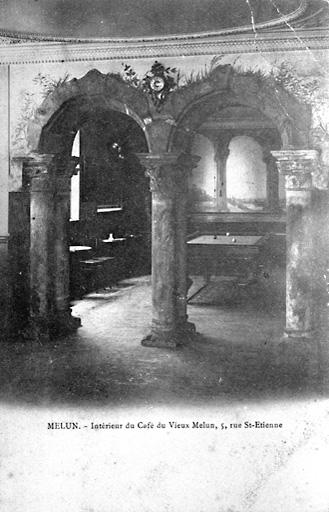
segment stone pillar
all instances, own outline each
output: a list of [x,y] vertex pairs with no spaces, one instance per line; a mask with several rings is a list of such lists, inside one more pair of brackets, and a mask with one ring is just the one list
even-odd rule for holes
[[52,260],[52,249],[54,237],[53,207],[54,201],[54,181],[49,170],[49,168],[53,155],[37,155],[25,163],[25,170],[29,176],[30,180],[30,322],[34,338],[43,341],[49,338],[50,331],[54,316],[54,304],[52,282],[53,269]]
[[272,155],[269,149],[265,148],[263,151],[263,160],[266,165],[266,185],[267,207],[269,211],[275,212],[279,210],[279,175],[275,159]]
[[68,230],[70,214],[70,191],[71,187],[70,180],[76,165],[72,162],[72,169],[64,169],[65,174],[60,174],[56,173],[55,184],[54,209],[54,269],[54,292],[55,310],[56,332],[61,333],[68,332],[77,328],[81,325],[80,319],[71,316],[70,300],[70,262],[69,247]]
[[9,204],[8,197],[8,178],[10,167],[10,151],[9,114],[9,91],[10,87],[9,76],[9,66],[0,66],[0,116],[1,126],[0,149],[0,235],[2,244],[7,243],[8,231],[8,208]]
[[29,284],[30,294],[30,321],[32,336],[39,341],[46,341],[51,336],[62,334],[75,329],[81,325],[80,320],[71,316],[69,297],[69,253],[68,230],[70,199],[70,173],[68,169],[56,168],[55,160],[52,155],[35,155],[25,161],[24,168],[25,178],[29,184],[27,188],[30,192],[30,249],[29,266],[30,280]]
[[193,168],[196,167],[200,159],[197,155],[183,154],[179,157],[177,171],[176,206],[176,298],[177,329],[180,334],[182,341],[190,336],[195,334],[195,324],[188,322],[187,307],[187,248],[186,244],[187,230],[187,205],[188,183],[188,177]]
[[152,318],[151,333],[142,341],[142,345],[152,347],[176,347],[179,342],[176,330],[177,325],[176,310],[176,271],[175,248],[175,198],[176,194],[175,177],[175,165],[177,161],[177,155],[169,153],[156,154],[146,153],[137,155],[145,168],[146,174],[150,179],[150,187],[152,194]]
[[0,339],[6,338],[9,320],[9,309],[10,295],[8,255],[8,209],[9,205],[8,182],[8,178],[10,166],[10,140],[9,117],[10,66],[0,66],[0,118],[1,126],[0,149],[0,300],[1,322]]
[[225,139],[224,141],[220,140],[217,144],[215,159],[217,167],[217,181],[216,179],[217,187],[217,210],[227,210],[227,200],[226,167],[227,161],[229,154],[229,147],[230,139]]
[[313,150],[283,150],[281,151],[272,151],[272,155],[276,158],[279,171],[285,176],[287,216],[286,225],[287,244],[286,267],[286,318],[285,337],[292,338],[312,338],[314,334],[314,301],[313,293],[314,271],[315,262],[313,248],[312,209],[312,172],[316,169],[318,153]]

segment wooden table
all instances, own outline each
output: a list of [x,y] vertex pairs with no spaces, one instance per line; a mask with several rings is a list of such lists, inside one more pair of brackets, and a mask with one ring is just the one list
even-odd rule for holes
[[254,279],[257,273],[261,252],[267,239],[267,235],[256,236],[250,235],[230,235],[229,236],[223,235],[202,235],[192,239],[187,242],[188,264],[189,274],[199,275],[203,275],[208,283],[211,275],[244,276],[247,281]]
[[122,242],[126,241],[126,238],[110,238],[106,239],[103,239],[102,242],[105,243],[113,243]]
[[113,238],[115,237],[111,237],[102,240],[102,246],[101,250],[102,254],[115,258],[116,278],[119,281],[125,277],[125,259],[126,245],[127,238],[123,237]]
[[69,247],[70,253],[77,253],[85,251],[89,251],[92,250],[92,247],[88,246],[71,246]]

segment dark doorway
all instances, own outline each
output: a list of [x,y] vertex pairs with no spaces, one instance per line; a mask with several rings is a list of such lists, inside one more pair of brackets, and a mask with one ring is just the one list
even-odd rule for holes
[[151,205],[148,181],[136,155],[139,152],[147,152],[147,146],[143,131],[135,121],[125,114],[111,110],[111,111],[93,111],[80,127],[78,148],[73,144],[73,156],[76,160],[76,174],[72,179],[76,181],[79,175],[79,186],[71,189],[71,202],[78,199],[79,207],[74,210],[79,213],[69,223],[70,247],[86,247],[90,249],[71,251],[71,296],[80,297],[89,292],[115,284],[122,279],[150,273],[150,253]]

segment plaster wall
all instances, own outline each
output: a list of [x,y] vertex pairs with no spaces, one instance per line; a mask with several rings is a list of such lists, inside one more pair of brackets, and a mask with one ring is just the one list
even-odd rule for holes
[[259,144],[251,138],[246,136],[234,137],[230,143],[229,148],[230,153],[227,162],[227,197],[234,203],[235,201],[244,203],[246,207],[257,209],[258,202],[260,210],[266,198],[266,165],[263,161],[263,151]]
[[[106,61],[99,61],[51,63],[22,64],[10,66],[10,104],[11,150],[12,156],[24,153],[29,149],[26,144],[26,126],[35,111],[41,104],[45,95],[45,91],[40,80],[40,77],[57,81],[67,76],[69,80],[73,78],[81,79],[89,70],[96,69],[102,73],[123,73],[122,59],[110,59]],[[166,66],[178,69],[180,74],[179,85],[189,84],[202,78],[211,67],[212,60],[216,58],[216,62],[221,65],[230,64],[236,69],[243,71],[260,71],[266,74],[277,69],[281,62],[287,62],[293,65],[300,76],[319,76],[326,67],[329,52],[321,51],[315,51],[311,54],[307,50],[298,52],[272,53],[232,55],[223,55],[219,57],[215,55],[190,57],[161,58],[161,62]],[[150,59],[130,59],[127,63],[131,65],[139,78],[143,77],[150,69],[154,61],[154,57]],[[63,50],[63,59],[68,58],[67,51],[64,45]],[[327,82],[323,81],[323,87],[327,89]],[[10,180],[15,181],[14,174]]]
[[198,208],[200,202],[205,206],[213,206],[215,198],[216,172],[216,166],[214,158],[215,156],[213,145],[207,137],[197,134],[194,139],[194,143],[192,149],[192,153],[200,157],[197,167],[193,169],[190,179],[189,186],[190,195],[191,195],[192,208]]

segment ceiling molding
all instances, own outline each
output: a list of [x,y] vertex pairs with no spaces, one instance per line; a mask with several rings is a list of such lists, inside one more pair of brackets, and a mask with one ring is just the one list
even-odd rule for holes
[[125,44],[114,42],[69,43],[65,42],[28,42],[12,41],[10,45],[0,37],[0,65],[67,62],[82,61],[101,61],[125,59],[136,59],[208,55],[231,54],[289,51],[303,51],[329,49],[329,29],[303,29],[261,33],[255,38],[253,34],[245,35],[207,37],[195,37],[191,36],[184,40],[174,39],[164,41],[158,40],[137,43],[127,42]]
[[[146,35],[137,37],[117,37],[113,38],[105,37],[69,37],[57,35],[51,35],[41,32],[29,32],[25,31],[9,30],[5,28],[0,28],[0,39],[11,38],[13,42],[25,41],[26,42],[58,42],[81,43],[91,43],[130,44],[136,44],[154,42],[186,41],[190,39],[215,37],[228,35],[245,33],[281,27],[298,19],[306,12],[309,5],[309,0],[299,0],[299,4],[296,9],[283,15],[277,7],[276,10],[279,15],[275,18],[260,22],[254,22],[249,20],[247,24],[240,25],[233,27],[219,29],[215,31],[208,31],[172,34],[151,36]],[[251,6],[249,6],[251,18],[253,13]]]

